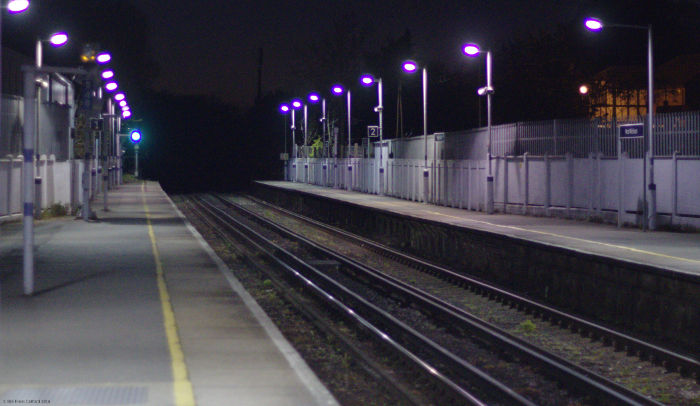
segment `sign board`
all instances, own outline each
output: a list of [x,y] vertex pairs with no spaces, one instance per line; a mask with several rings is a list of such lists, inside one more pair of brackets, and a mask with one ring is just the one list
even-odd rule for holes
[[634,124],[619,125],[619,139],[628,138],[638,138],[644,136],[644,124],[640,123]]
[[367,133],[369,138],[378,137],[379,135],[379,127],[377,126],[368,126],[367,129]]

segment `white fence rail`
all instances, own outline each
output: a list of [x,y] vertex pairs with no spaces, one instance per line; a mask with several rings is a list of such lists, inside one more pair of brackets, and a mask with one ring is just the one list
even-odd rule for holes
[[[611,223],[628,224],[641,224],[643,197],[642,173],[643,161],[623,154],[621,159],[606,157],[601,154],[591,154],[586,158],[576,158],[572,154],[556,157],[540,156],[532,157],[526,154],[522,156],[496,158],[492,161],[495,186],[495,206],[498,211],[508,213],[588,219],[597,219]],[[424,160],[388,159],[384,161],[385,177],[383,194],[397,198],[470,210],[484,211],[486,202],[487,160],[466,160],[428,161],[428,177],[424,178]],[[700,171],[700,157],[675,156],[655,158],[655,173],[657,188],[657,208],[659,224],[700,227],[700,182],[696,176]],[[366,193],[381,194],[378,160],[374,158],[328,158],[306,159],[289,160],[289,175],[287,180],[343,189]]]
[[[82,177],[85,166],[83,160],[56,161],[53,155],[47,157],[43,154],[38,161],[36,175],[41,178],[41,189],[40,200],[35,204],[45,210],[54,204],[60,204],[67,205],[72,209],[76,208],[83,203]],[[23,158],[19,156],[0,159],[0,218],[3,217],[22,213],[22,166]],[[97,174],[93,174],[90,178],[89,193],[90,198],[94,197],[96,191],[99,186]]]

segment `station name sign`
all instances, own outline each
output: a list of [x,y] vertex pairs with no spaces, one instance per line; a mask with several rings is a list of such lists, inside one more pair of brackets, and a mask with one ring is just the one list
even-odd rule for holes
[[619,126],[619,138],[635,138],[644,136],[644,124],[640,123],[635,124],[628,124]]

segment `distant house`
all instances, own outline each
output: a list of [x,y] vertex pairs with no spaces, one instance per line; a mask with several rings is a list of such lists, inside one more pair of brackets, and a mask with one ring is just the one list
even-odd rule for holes
[[[603,119],[605,121],[613,120],[620,121],[639,121],[647,114],[647,72],[646,67],[638,66],[612,66],[596,74],[592,82],[589,93],[585,95],[584,100],[588,106],[590,117]],[[654,75],[654,113],[695,110],[700,109],[700,54],[678,56],[656,68]]]

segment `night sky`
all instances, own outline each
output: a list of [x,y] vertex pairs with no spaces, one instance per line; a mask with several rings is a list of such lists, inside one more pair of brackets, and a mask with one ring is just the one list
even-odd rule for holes
[[[353,138],[359,140],[363,128],[377,120],[371,109],[376,102],[376,91],[359,89],[358,77],[363,71],[382,75],[385,85],[385,134],[388,138],[401,133],[396,123],[397,89],[402,86],[405,123],[402,135],[421,133],[419,80],[400,73],[399,60],[409,57],[429,66],[429,131],[454,131],[484,125],[483,101],[474,91],[484,83],[484,59],[472,60],[460,54],[460,46],[467,41],[477,42],[493,51],[494,75],[494,123],[584,116],[578,86],[611,65],[645,65],[647,36],[640,30],[611,29],[595,34],[584,31],[583,18],[593,16],[616,23],[654,26],[655,61],[657,66],[678,55],[700,53],[700,0],[583,0],[577,1],[543,0],[343,1],[193,0],[32,0],[30,11],[16,16],[3,15],[3,45],[33,58],[35,39],[61,29],[70,33],[71,43],[63,50],[45,48],[44,63],[49,65],[76,66],[83,42],[96,42],[113,53],[112,66],[131,103],[135,118],[127,125],[143,129],[144,174],[175,190],[228,189],[245,185],[252,179],[280,177],[281,166],[278,157],[283,148],[284,120],[277,112],[277,105],[293,96],[302,97],[311,90],[326,91],[336,80],[353,87]],[[258,49],[263,49],[262,97],[257,99]],[[342,103],[336,99],[328,108],[340,114]]]
[[322,41],[323,35],[332,31],[332,24],[348,18],[365,39],[361,45],[370,49],[410,29],[415,42],[417,54],[448,61],[454,69],[465,62],[459,52],[460,45],[467,40],[480,40],[484,43],[499,43],[510,36],[527,34],[536,25],[542,29],[552,29],[555,25],[580,17],[585,8],[568,3],[567,8],[561,6],[563,2],[555,0],[524,1],[520,0],[436,1],[402,0],[378,1],[329,1],[313,0],[300,2],[259,0],[226,1],[220,0],[201,2],[143,0],[136,3],[149,17],[152,50],[162,69],[155,87],[179,92],[214,94],[241,105],[252,104],[257,88],[258,48],[263,47],[263,92],[280,88],[295,89],[299,80],[295,66],[306,64],[306,49]]

